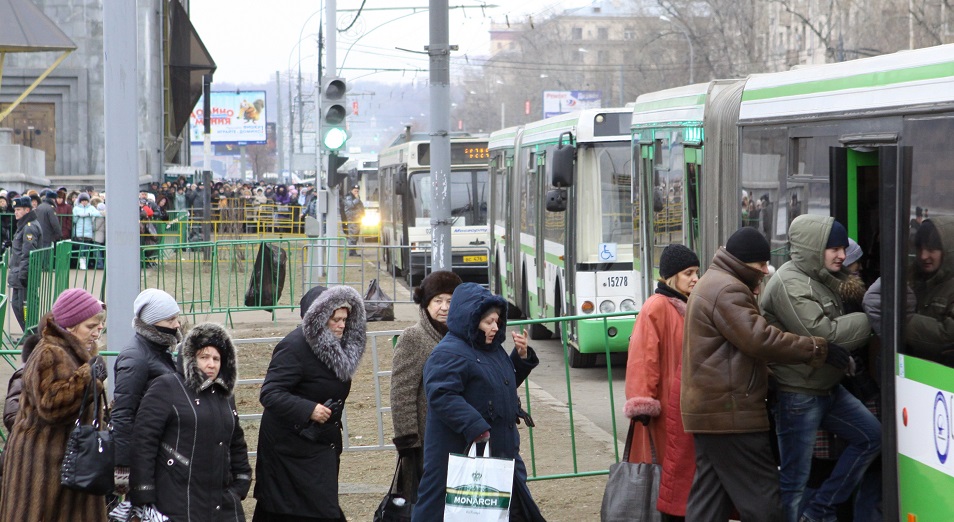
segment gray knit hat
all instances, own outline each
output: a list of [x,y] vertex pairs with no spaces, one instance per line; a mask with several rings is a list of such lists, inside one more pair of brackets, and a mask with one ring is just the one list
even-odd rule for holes
[[158,322],[169,319],[181,313],[180,309],[175,299],[169,294],[164,291],[153,288],[142,291],[134,301],[134,312],[136,316],[146,324],[153,325]]

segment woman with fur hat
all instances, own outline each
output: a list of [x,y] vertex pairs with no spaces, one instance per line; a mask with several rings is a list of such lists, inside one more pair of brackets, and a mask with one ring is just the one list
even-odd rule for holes
[[254,497],[258,499],[252,521],[313,522],[346,520],[338,502],[338,472],[342,450],[341,413],[366,344],[366,314],[362,298],[352,287],[335,286],[321,292],[307,308],[301,325],[288,335],[275,347],[260,393],[260,401],[264,408],[259,434]]
[[413,298],[419,306],[419,321],[403,331],[395,346],[392,367],[390,400],[394,434],[393,442],[403,460],[402,482],[400,490],[410,502],[416,501],[418,484],[423,473],[423,443],[427,406],[423,383],[424,364],[435,347],[447,332],[447,318],[453,292],[463,282],[458,275],[449,271],[435,271],[428,275],[414,291]]
[[673,517],[684,517],[689,493],[695,468],[695,456],[692,436],[683,431],[680,406],[680,382],[682,363],[683,329],[688,298],[699,277],[700,262],[696,254],[684,245],[670,244],[662,252],[659,265],[659,279],[654,295],[645,301],[635,323],[633,332],[630,338],[625,385],[627,401],[624,408],[626,416],[639,424],[633,424],[633,438],[630,448],[629,463],[653,462],[650,444],[650,436],[656,448],[656,462],[663,467],[656,509]]
[[246,443],[237,413],[233,394],[237,376],[236,350],[229,335],[223,327],[212,323],[204,323],[194,327],[182,342],[182,373],[170,373],[155,379],[143,398],[136,416],[129,498],[134,507],[152,506],[173,521],[199,520],[206,521],[245,521],[241,500],[245,498],[250,486],[251,474]]
[[129,467],[132,463],[132,437],[135,418],[142,399],[153,380],[160,376],[178,372],[171,354],[182,338],[179,319],[180,309],[174,297],[161,290],[152,288],[142,291],[134,301],[134,336],[122,349],[114,364],[115,389],[112,415],[113,433],[115,444],[116,492],[123,495],[129,487]]
[[[104,304],[83,289],[73,288],[65,291],[58,297],[50,312],[42,318],[39,327],[40,339],[25,365],[18,413],[4,451],[8,454],[4,463],[0,520],[30,522],[103,521],[106,517],[105,498],[65,488],[60,485],[60,470],[69,436],[77,420],[87,386],[95,379],[98,393],[103,388],[101,372],[94,373],[90,361],[96,354],[105,316]],[[96,411],[88,408],[82,420],[84,424],[103,419],[103,408]]]

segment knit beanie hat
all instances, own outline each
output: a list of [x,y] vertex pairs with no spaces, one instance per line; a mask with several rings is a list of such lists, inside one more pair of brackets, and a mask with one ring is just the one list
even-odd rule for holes
[[860,260],[863,255],[863,252],[860,246],[857,242],[850,238],[848,240],[848,246],[846,249],[846,257],[843,263],[844,266],[848,266]]
[[84,192],[81,192],[78,197],[78,201],[89,201],[90,197],[88,193]]
[[831,229],[825,248],[835,248],[840,247],[847,248],[849,245],[849,240],[846,228],[836,220],[837,221],[833,221]]
[[771,257],[769,243],[761,233],[753,227],[742,227],[730,236],[725,247],[729,253],[744,263],[757,262],[768,262]]
[[53,319],[55,323],[64,328],[71,328],[83,322],[104,310],[104,304],[84,289],[78,288],[71,288],[62,292],[55,302],[52,308]]
[[662,279],[667,280],[687,268],[700,266],[699,258],[692,250],[685,246],[680,244],[669,244],[663,251],[660,258],[659,272]]
[[433,272],[423,279],[420,286],[414,289],[413,297],[414,302],[418,303],[420,307],[426,309],[432,299],[436,296],[442,294],[452,294],[458,285],[462,284],[461,278],[456,274],[450,271],[442,271]]
[[931,250],[943,250],[942,240],[939,231],[931,219],[925,219],[918,228],[914,238],[915,248],[918,250],[926,249]]
[[138,295],[134,302],[134,312],[136,316],[146,324],[153,325],[158,322],[169,319],[181,313],[175,298],[163,291],[155,288],[151,288],[143,291]]

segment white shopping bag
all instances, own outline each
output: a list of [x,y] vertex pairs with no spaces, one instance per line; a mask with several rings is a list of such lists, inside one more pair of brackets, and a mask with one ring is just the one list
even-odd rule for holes
[[514,459],[490,458],[490,442],[485,445],[482,458],[476,455],[476,444],[471,444],[467,455],[449,454],[444,516],[445,521],[504,522],[509,521],[509,510],[514,478]]

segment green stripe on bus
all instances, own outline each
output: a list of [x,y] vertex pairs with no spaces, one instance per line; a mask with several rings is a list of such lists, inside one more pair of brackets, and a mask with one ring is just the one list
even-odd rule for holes
[[674,108],[678,107],[699,106],[703,106],[706,101],[706,93],[682,96],[678,97],[651,101],[635,104],[633,108],[634,112],[643,112],[651,110],[657,110]]
[[839,78],[813,81],[744,91],[742,97],[743,102],[827,92],[859,88],[868,88],[892,85],[903,83],[941,78],[954,75],[954,62],[943,63],[895,70],[866,73]]
[[900,509],[901,520],[912,520],[908,515],[914,515],[916,520],[924,521],[937,520],[945,520],[954,510],[954,498],[949,494],[954,487],[954,478],[944,473],[904,455],[898,453],[898,466]]
[[954,369],[935,363],[913,357],[903,355],[899,355],[899,364],[903,362],[904,370],[904,377],[931,387],[950,392],[954,392]]

